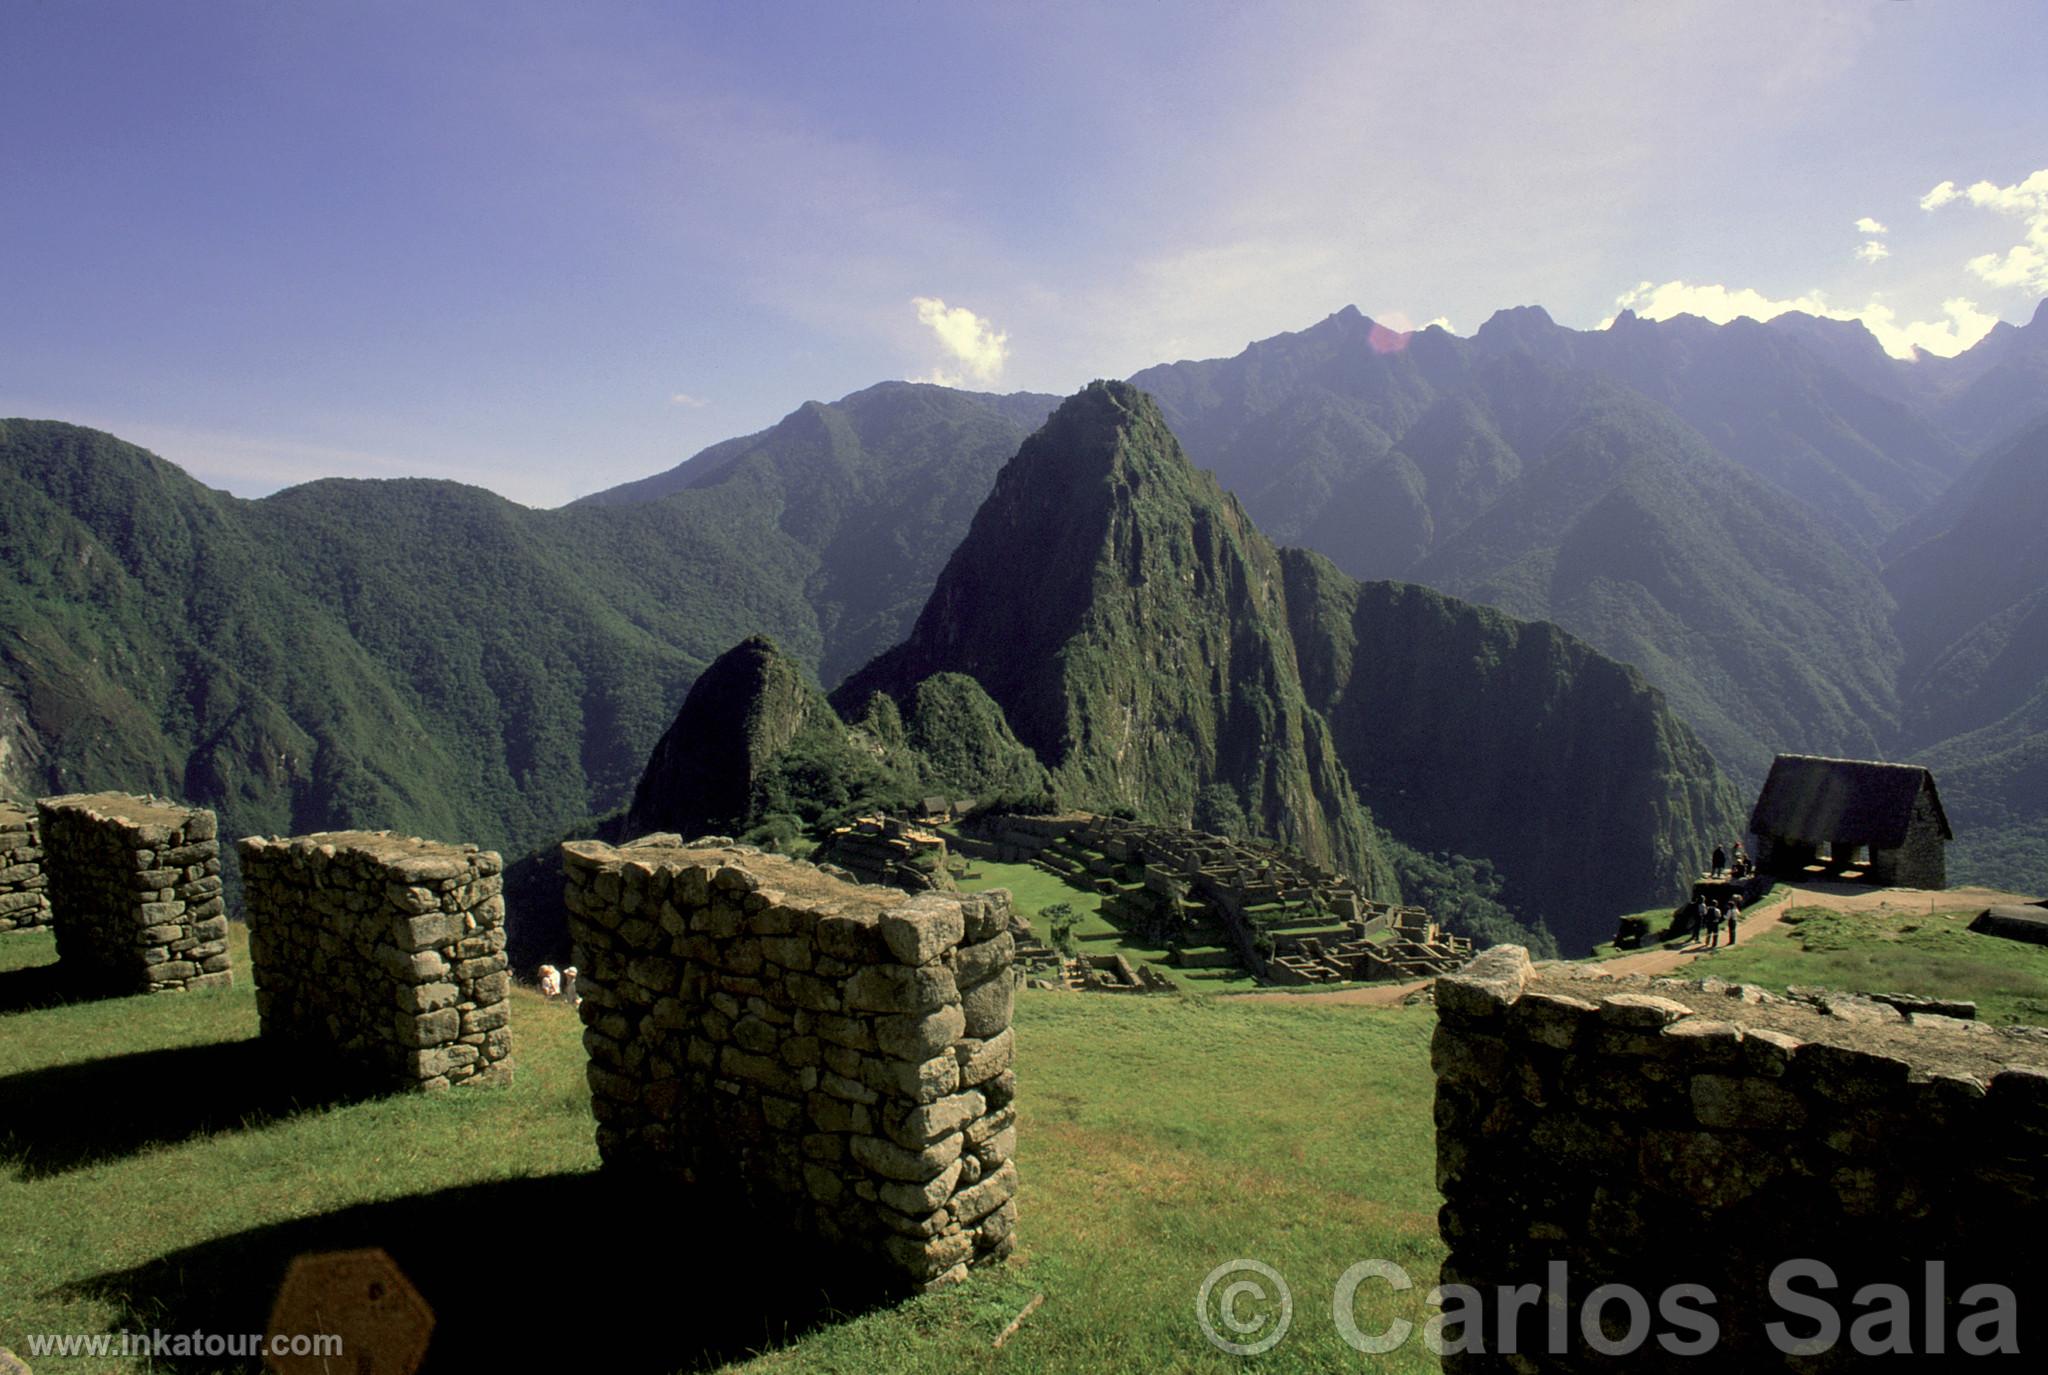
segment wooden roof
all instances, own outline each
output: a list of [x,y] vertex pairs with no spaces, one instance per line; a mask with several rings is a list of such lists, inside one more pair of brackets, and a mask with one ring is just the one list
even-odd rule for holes
[[1929,794],[1942,839],[1954,839],[1931,774],[1921,766],[1798,755],[1778,755],[1748,823],[1753,834],[1891,849],[1904,842],[1921,789]]

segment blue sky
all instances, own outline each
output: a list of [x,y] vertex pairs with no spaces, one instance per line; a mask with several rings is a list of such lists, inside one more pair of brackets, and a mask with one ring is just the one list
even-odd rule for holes
[[1645,313],[1820,308],[1862,315],[1890,344],[1952,349],[1999,318],[2026,321],[2048,283],[2048,28],[2032,5],[2003,3],[1332,3],[476,4],[0,3],[7,76],[0,84],[0,411],[107,427],[244,496],[322,475],[453,477],[542,506],[668,467],[707,444],[888,377],[940,378],[983,389],[1059,391],[1166,360],[1222,355],[1350,304],[1400,327],[1439,319],[1468,335],[1496,308],[1537,302],[1566,324],[1594,328],[1626,302]]

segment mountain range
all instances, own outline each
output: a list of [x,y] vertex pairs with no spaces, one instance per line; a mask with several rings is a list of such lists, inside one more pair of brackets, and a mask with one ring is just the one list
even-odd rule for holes
[[[1763,324],[1619,318],[1604,330],[1571,331],[1524,307],[1499,313],[1473,337],[1391,331],[1350,310],[1227,359],[1168,364],[1136,375],[1174,441],[1225,490],[1210,536],[1245,530],[1302,548],[1245,565],[1280,572],[1302,709],[1318,717],[1376,823],[1425,847],[1471,854],[1512,824],[1409,811],[1385,764],[1352,770],[1346,712],[1299,609],[1369,645],[1403,634],[1468,634],[1477,653],[1539,656],[1548,622],[1641,674],[1744,790],[1778,749],[1919,760],[1936,767],[1959,834],[1952,874],[2048,889],[2048,718],[2040,515],[2048,498],[2048,309],[1953,358],[1890,359],[1859,325],[1792,315]],[[908,640],[998,476],[1060,400],[888,382],[713,447],[666,473],[545,512],[451,483],[321,481],[252,502],[226,496],[115,437],[50,420],[0,423],[0,791],[153,787],[215,804],[242,831],[382,824],[525,851],[627,805],[653,749],[700,673],[732,645],[762,633],[826,689]],[[1281,646],[1263,620],[1243,664],[1281,684]],[[1024,740],[1048,720],[989,691]],[[1393,578],[1476,604],[1433,603]],[[1115,781],[1098,759],[1059,766]],[[1420,720],[1412,689],[1398,719]]]

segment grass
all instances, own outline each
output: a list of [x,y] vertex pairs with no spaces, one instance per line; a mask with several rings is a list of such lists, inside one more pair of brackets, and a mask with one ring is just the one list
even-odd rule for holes
[[1712,953],[1688,967],[1688,972],[1753,983],[1780,991],[1793,984],[1824,986],[1845,991],[1906,993],[1977,1001],[1980,1020],[2048,1026],[2048,949],[1966,930],[1982,907],[1921,913],[1844,911],[1812,906],[1790,909],[1777,929]]
[[[1670,925],[1675,907],[1662,906],[1630,915],[1647,919],[1652,937],[1646,944],[1631,948],[1619,948],[1611,941],[1595,946],[1585,959],[1593,963],[1662,948],[1675,948],[1691,943],[1692,936],[1677,934]],[[1756,914],[1782,904],[1792,897],[1792,889],[1776,886],[1744,911],[1745,919]],[[1628,917],[1617,918],[1617,929]]]
[[[28,1333],[261,1330],[284,1262],[301,1251],[382,1244],[426,1293],[442,1322],[429,1368],[580,1366],[656,1371],[714,1365],[811,1371],[1227,1371],[1243,1363],[1211,1348],[1195,1322],[1194,1294],[1213,1267],[1244,1256],[1275,1266],[1293,1287],[1294,1327],[1259,1368],[1299,1372],[1361,1363],[1334,1333],[1328,1296],[1346,1266],[1380,1256],[1406,1266],[1417,1286],[1399,1297],[1368,1284],[1356,1311],[1369,1332],[1397,1315],[1421,1324],[1438,1263],[1428,1009],[1380,1010],[1024,992],[1017,1003],[1022,1249],[1002,1270],[909,1303],[842,1314],[804,1289],[800,1255],[751,1252],[702,1215],[611,1195],[595,1161],[578,1024],[571,1009],[514,991],[515,1081],[510,1087],[335,1103],[298,1101],[265,1083],[248,985],[204,993],[36,1006],[48,935],[0,937],[0,1344],[25,1353]],[[142,1360],[47,1357],[38,1371],[142,1370]],[[1418,1341],[1375,1369],[1435,1369]],[[1038,1293],[1046,1300],[999,1352],[990,1343]]]
[[[1074,929],[1078,949],[1087,954],[1123,953],[1135,963],[1148,963],[1189,992],[1228,993],[1248,991],[1260,987],[1256,980],[1239,966],[1206,969],[1182,969],[1168,963],[1168,950],[1162,945],[1151,945],[1126,934],[1099,911],[1104,895],[1068,882],[1063,878],[1031,864],[975,860],[972,870],[974,878],[958,880],[961,888],[972,892],[1001,887],[1011,891],[1017,911],[1031,919],[1042,941],[1050,935],[1035,918],[1041,909],[1062,902],[1072,905],[1079,919]],[[1116,935],[1116,940],[1089,941],[1090,935]]]

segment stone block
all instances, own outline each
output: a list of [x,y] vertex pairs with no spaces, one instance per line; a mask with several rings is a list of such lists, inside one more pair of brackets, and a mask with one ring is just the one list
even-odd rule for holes
[[931,894],[922,894],[880,915],[880,928],[883,939],[898,961],[905,966],[922,966],[936,961],[959,944],[964,934],[965,924],[959,899]]
[[1434,988],[1440,1018],[1488,1021],[1501,1017],[1509,1006],[1519,999],[1534,971],[1525,947],[1501,944],[1481,953],[1456,974],[1439,977]]
[[879,1018],[875,1024],[876,1042],[882,1052],[898,1060],[922,1064],[945,1052],[964,1034],[967,1022],[961,1005],[949,1005],[922,1016],[906,1015]]

